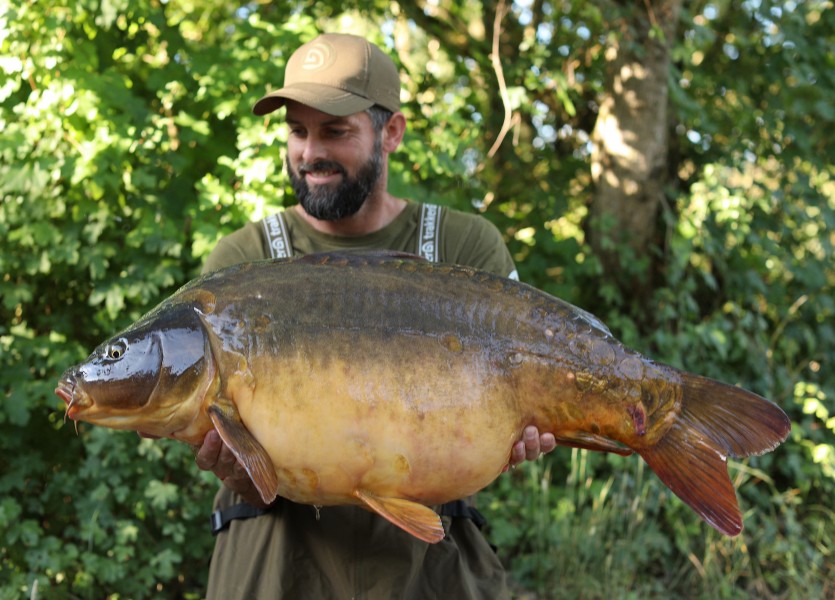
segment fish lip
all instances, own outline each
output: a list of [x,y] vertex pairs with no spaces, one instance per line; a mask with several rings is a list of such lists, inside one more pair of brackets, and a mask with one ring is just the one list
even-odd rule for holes
[[57,387],[55,388],[54,393],[64,401],[66,405],[64,417],[64,423],[68,417],[73,420],[77,420],[77,413],[84,407],[80,405],[79,400],[83,400],[83,394],[78,394],[77,383],[74,376],[70,375],[61,379]]
[[74,390],[75,386],[73,382],[61,381],[56,389],[55,387],[54,393],[62,399],[68,407],[72,404],[74,394]]

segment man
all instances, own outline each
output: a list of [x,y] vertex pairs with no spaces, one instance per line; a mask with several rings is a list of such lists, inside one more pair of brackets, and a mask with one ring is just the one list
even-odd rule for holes
[[[251,223],[220,241],[205,263],[204,271],[256,259],[332,250],[387,249],[419,253],[431,259],[471,265],[506,276],[515,276],[515,266],[496,228],[480,217],[396,198],[387,191],[388,156],[399,147],[407,123],[399,108],[400,79],[394,63],[380,49],[355,35],[325,34],[299,48],[287,63],[284,86],[260,99],[252,110],[262,116],[285,106],[289,133],[286,166],[298,204],[260,223]],[[464,501],[438,507],[448,536],[433,546],[414,538],[378,516],[357,507],[313,507],[280,500],[265,508],[249,478],[215,432],[210,432],[196,455],[198,467],[213,471],[224,483],[216,498],[213,524],[218,536],[211,563],[207,599],[264,598],[320,599],[337,598],[500,598],[507,595],[504,570],[479,530],[481,516]],[[553,436],[529,427],[511,452],[510,465],[532,458],[556,446]],[[450,460],[454,460],[455,448],[450,447]]]

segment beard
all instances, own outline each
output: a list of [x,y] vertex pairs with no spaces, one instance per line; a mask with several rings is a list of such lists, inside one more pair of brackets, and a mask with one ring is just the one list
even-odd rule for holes
[[[373,190],[380,178],[382,170],[382,156],[380,139],[375,142],[371,157],[360,168],[355,177],[349,177],[345,168],[339,163],[332,161],[321,161],[311,164],[300,164],[296,172],[292,167],[288,157],[286,161],[286,168],[294,192],[299,202],[307,213],[318,220],[335,221],[352,216],[358,212]],[[317,186],[311,189],[305,178],[305,173],[319,170],[336,171],[342,175],[342,181],[334,186]]]

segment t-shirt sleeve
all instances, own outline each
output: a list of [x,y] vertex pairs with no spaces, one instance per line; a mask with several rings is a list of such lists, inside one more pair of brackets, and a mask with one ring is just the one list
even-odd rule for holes
[[483,217],[449,209],[442,225],[444,229],[442,233],[444,262],[466,265],[494,273],[501,276],[518,279],[516,267],[497,227]]
[[264,247],[264,243],[258,223],[252,222],[242,228],[220,239],[204,262],[202,270],[204,274],[222,268],[245,262],[250,262],[267,258]]

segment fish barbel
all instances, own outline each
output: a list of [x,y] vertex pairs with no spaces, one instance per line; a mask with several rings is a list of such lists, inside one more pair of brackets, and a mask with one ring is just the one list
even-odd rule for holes
[[775,448],[789,434],[790,422],[781,408],[751,392],[658,363],[624,346],[591,314],[527,285],[467,267],[435,264],[395,253],[326,254],[237,265],[194,280],[122,332],[100,345],[84,362],[65,371],[56,390],[71,419],[199,444],[210,429],[216,429],[251,477],[265,503],[281,496],[296,502],[318,505],[354,504],[368,508],[426,542],[437,542],[445,536],[439,517],[429,506],[467,497],[493,482],[508,462],[511,447],[529,423],[554,435],[560,445],[624,454],[638,453],[677,496],[722,534],[735,535],[742,530],[742,518],[725,459],[760,454]]

